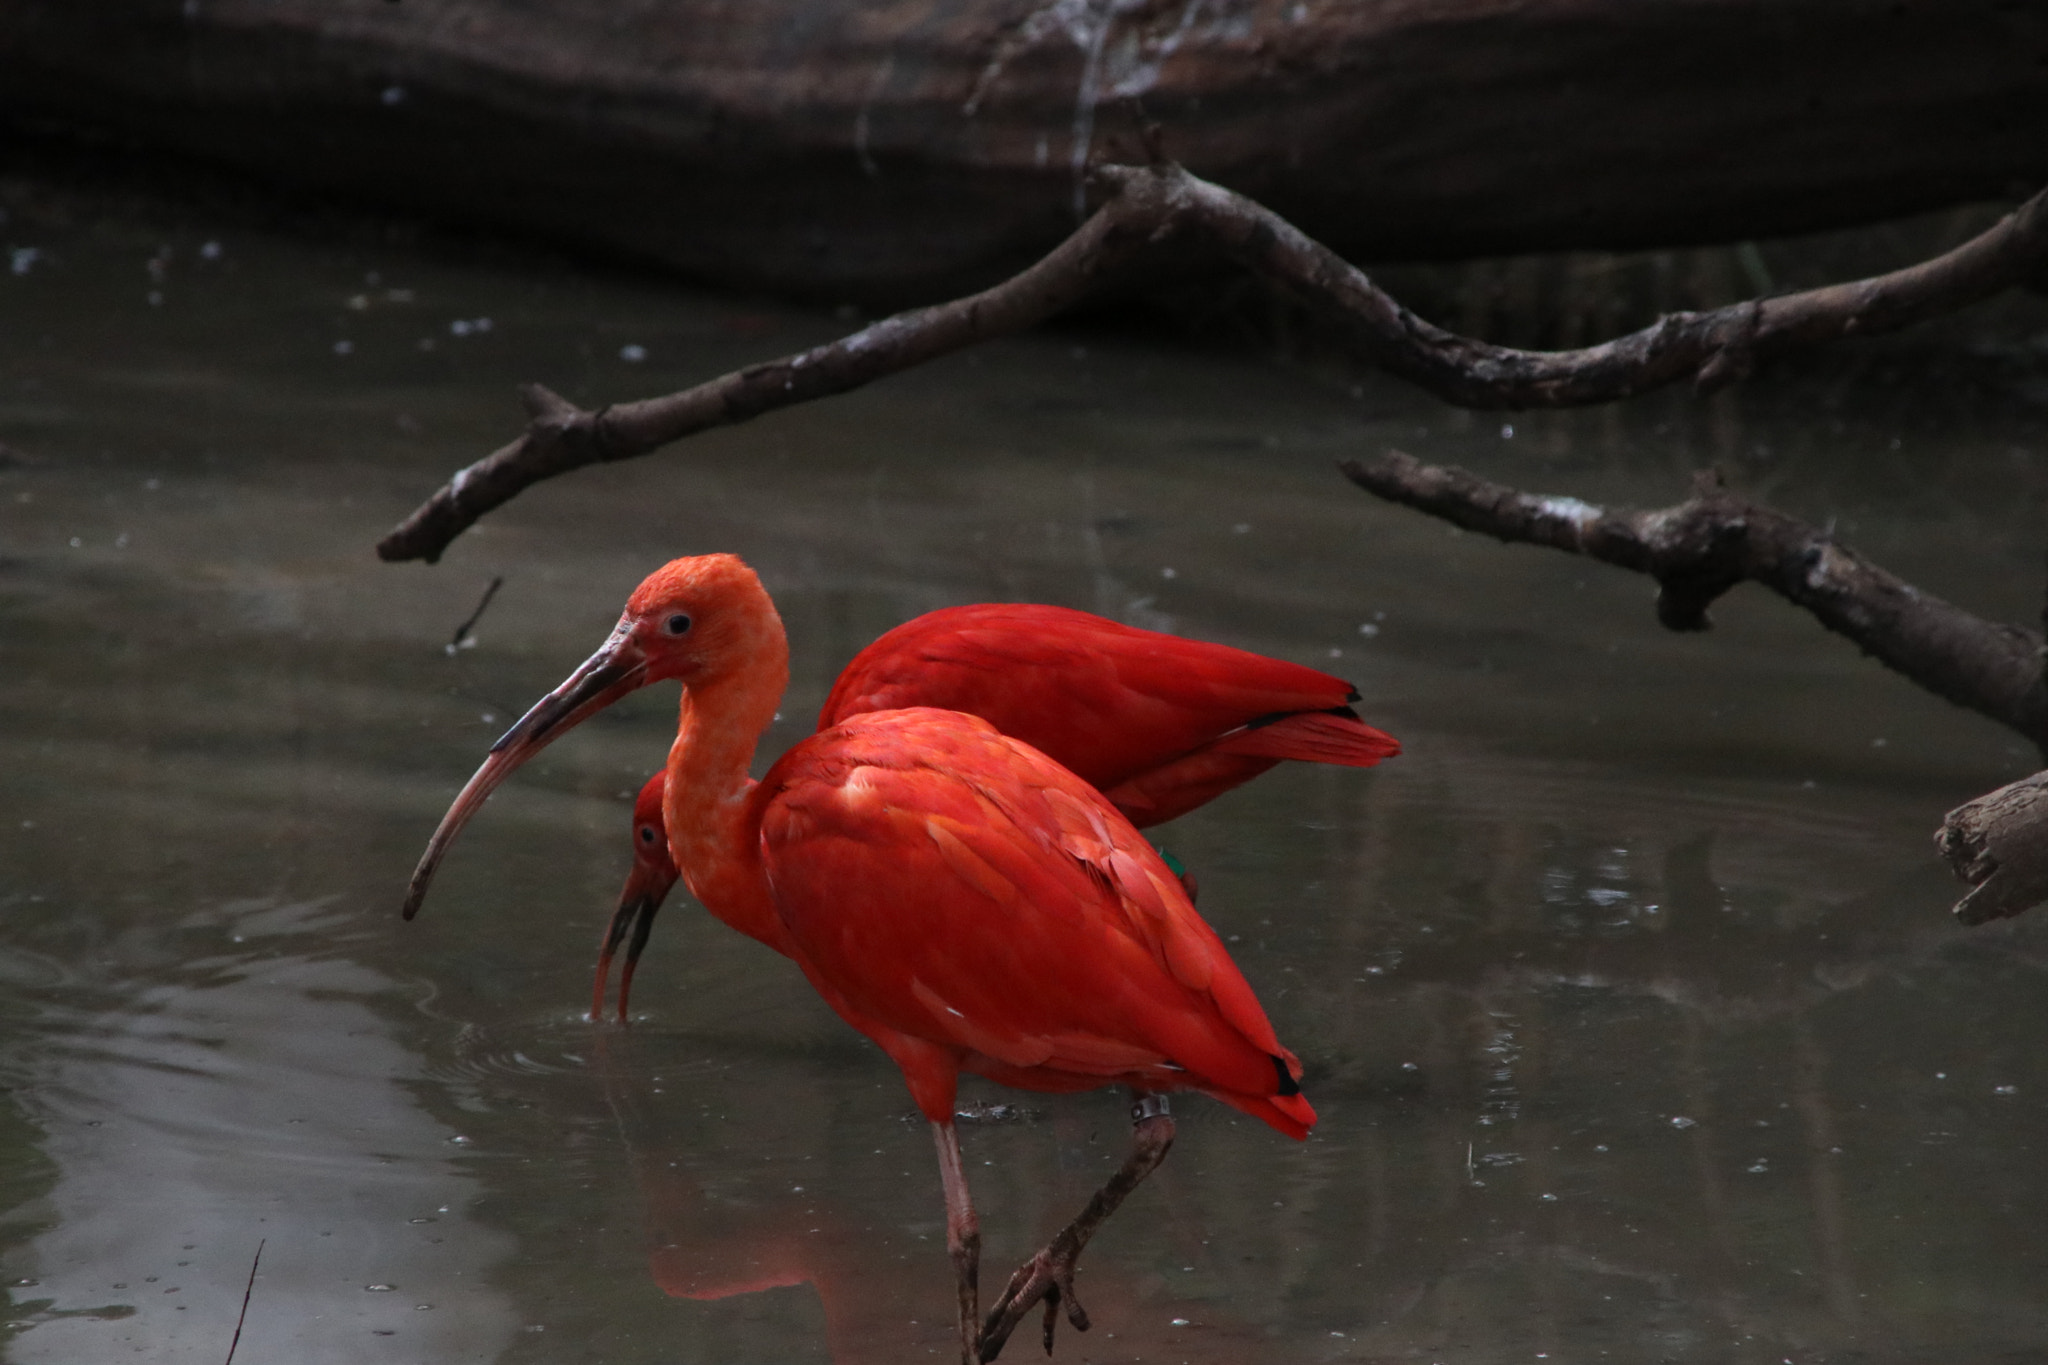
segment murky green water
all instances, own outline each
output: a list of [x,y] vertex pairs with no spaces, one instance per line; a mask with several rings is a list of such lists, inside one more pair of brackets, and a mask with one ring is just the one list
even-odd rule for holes
[[[2038,613],[2048,416],[2048,306],[2014,302],[1915,337],[1799,361],[1710,404],[1671,394],[1600,412],[1503,419],[1456,414],[1393,384],[1076,332],[1014,341],[850,397],[530,492],[432,568],[377,564],[374,539],[448,473],[515,430],[514,384],[538,377],[587,402],[643,395],[832,334],[841,323],[543,263],[340,238],[297,241],[209,212],[57,197],[12,184],[0,287],[0,1249],[12,1362],[221,1361],[259,1241],[265,1247],[238,1360],[311,1362],[901,1361],[949,1355],[951,1290],[931,1145],[890,1065],[819,1006],[790,965],[679,903],[662,920],[626,1033],[584,1021],[592,948],[624,870],[627,794],[664,753],[673,698],[650,691],[547,752],[463,836],[419,922],[398,922],[397,895],[436,816],[505,722],[597,644],[633,582],[673,554],[732,549],[759,567],[791,625],[797,673],[771,753],[800,736],[839,666],[876,633],[932,606],[993,598],[1049,600],[1319,664],[1354,678],[1407,754],[1375,773],[1285,768],[1164,831],[1308,1073],[1322,1126],[1300,1147],[1199,1098],[1184,1103],[1179,1147],[1082,1264],[1096,1331],[1060,1345],[1063,1361],[2020,1361],[2048,1353],[2048,926],[1955,930],[1928,837],[1946,807],[2033,767],[2017,740],[1906,685],[1754,588],[1727,599],[1708,638],[1660,633],[1644,579],[1463,535],[1349,489],[1331,461],[1391,444],[1552,492],[1656,504],[1710,458],[1930,589],[2010,619]],[[1026,1120],[965,1127],[994,1278],[1073,1211],[1123,1149],[1122,1100],[1024,1097]],[[444,648],[494,574],[507,581],[465,650]]]

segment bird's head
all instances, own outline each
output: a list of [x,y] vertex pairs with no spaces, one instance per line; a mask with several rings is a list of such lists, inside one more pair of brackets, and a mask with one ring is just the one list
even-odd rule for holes
[[621,899],[622,903],[643,899],[650,901],[657,908],[678,879],[679,874],[669,850],[663,808],[665,773],[655,773],[638,793],[633,816],[633,867]]
[[591,1019],[602,1018],[605,992],[612,960],[621,943],[629,944],[618,996],[618,1019],[623,1024],[628,1018],[630,987],[641,951],[647,942],[653,920],[680,875],[669,851],[663,805],[666,783],[665,773],[657,773],[642,787],[635,804],[632,821],[634,854],[632,867],[603,940],[593,986]]
[[717,554],[671,560],[635,588],[622,615],[604,644],[557,687],[539,701],[500,738],[445,815],[414,874],[403,909],[406,919],[416,913],[437,864],[455,835],[498,784],[557,737],[633,691],[659,680],[675,679],[695,693],[727,682],[766,695],[769,712],[787,677],[787,644],[779,616],[755,573],[735,555]]
[[779,616],[755,573],[735,555],[715,554],[674,560],[649,575],[634,591],[607,647],[638,658],[647,672],[647,681],[674,678],[691,687],[702,687],[757,667],[764,658],[786,655],[785,635]]

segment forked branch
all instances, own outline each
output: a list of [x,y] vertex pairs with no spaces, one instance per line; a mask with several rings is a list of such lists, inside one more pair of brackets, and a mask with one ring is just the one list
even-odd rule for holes
[[[1903,582],[1817,527],[1727,491],[1707,475],[1687,502],[1652,510],[1606,509],[1569,497],[1531,495],[1455,468],[1429,465],[1396,451],[1376,460],[1344,462],[1343,473],[1367,491],[1500,540],[1551,546],[1647,574],[1658,580],[1657,618],[1672,630],[1702,630],[1709,626],[1708,608],[1717,597],[1746,580],[1766,585],[1919,686],[2017,730],[2048,754],[2048,678],[2044,678],[2043,634],[2027,627],[1987,621]],[[2015,915],[2048,899],[2048,772],[2043,772],[1951,810],[1935,840],[1957,876],[1976,888],[1953,908],[1965,925]]]
[[1698,312],[1673,313],[1638,331],[1585,349],[1552,352],[1518,350],[1456,335],[1418,317],[1375,285],[1368,276],[1261,205],[1170,165],[1102,168],[1094,174],[1106,202],[1063,243],[1022,273],[975,295],[891,316],[840,340],[733,372],[679,393],[588,411],[535,384],[525,389],[530,425],[521,437],[460,472],[378,544],[384,560],[437,559],[458,534],[529,485],[588,464],[637,457],[694,433],[849,390],[985,340],[1021,331],[1129,278],[1132,264],[1168,246],[1184,261],[1191,247],[1235,261],[1338,322],[1359,356],[1457,405],[1474,408],[1569,407],[1610,401],[1688,378],[1705,390],[1743,378],[1766,355],[1846,337],[1894,330],[2048,275],[2048,190],[2033,197],[1991,229],[1941,256],[1882,276]]
[[1704,630],[1711,602],[1743,581],[1757,582],[1786,598],[1881,662],[1942,697],[2006,725],[2048,750],[2048,691],[2044,689],[2041,633],[2029,628],[1985,620],[1898,579],[1822,529],[1721,488],[1709,475],[1686,502],[1651,510],[1607,509],[1572,498],[1533,495],[1490,482],[1459,468],[1429,465],[1398,451],[1377,460],[1343,462],[1345,476],[1372,493],[1504,541],[1546,545],[1647,574],[1658,581],[1657,615],[1661,623],[1674,630]]

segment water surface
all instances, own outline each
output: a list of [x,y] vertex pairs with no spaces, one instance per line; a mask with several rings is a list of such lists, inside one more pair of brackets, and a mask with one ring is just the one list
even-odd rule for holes
[[[655,393],[835,334],[844,322],[521,257],[352,234],[292,236],[230,214],[8,183],[0,296],[0,1167],[8,1361],[221,1360],[261,1241],[242,1360],[894,1362],[950,1353],[950,1283],[931,1145],[890,1064],[819,1005],[790,965],[678,901],[658,926],[627,1031],[586,1021],[590,954],[624,872],[629,794],[666,751],[673,691],[651,688],[530,764],[464,834],[418,922],[396,919],[401,886],[440,811],[508,720],[598,644],[635,581],[674,554],[735,550],[760,569],[790,625],[796,673],[765,757],[804,734],[838,667],[875,634],[930,607],[988,599],[1047,600],[1303,661],[1349,676],[1407,753],[1373,773],[1289,766],[1162,830],[1307,1073],[1322,1125],[1300,1146],[1200,1098],[1185,1100],[1175,1155],[1088,1252],[1080,1284],[1098,1327],[1059,1346],[1063,1361],[1815,1362],[2034,1359],[2048,1349],[2048,938],[2039,919],[1962,932],[1928,838],[1946,808],[2035,766],[2016,737],[1916,690],[1753,587],[1725,600],[1707,637],[1660,632],[1645,579],[1463,534],[1350,489],[1332,461],[1395,446],[1545,491],[1640,504],[1675,501],[1704,462],[1974,611],[2023,621],[2039,614],[2048,390],[2048,306],[2018,300],[1915,335],[1798,360],[1708,403],[1674,392],[1591,413],[1463,415],[1376,377],[1109,332],[1048,332],[521,496],[431,567],[379,565],[373,541],[454,468],[508,439],[526,378],[592,403]],[[963,1127],[994,1280],[1077,1208],[1126,1141],[1118,1096],[1022,1097],[970,1081],[964,1098],[1022,1112]],[[506,581],[464,649],[449,641],[494,576]]]

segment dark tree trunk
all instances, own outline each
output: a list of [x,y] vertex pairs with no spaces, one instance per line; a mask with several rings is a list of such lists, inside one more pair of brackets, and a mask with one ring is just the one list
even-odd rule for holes
[[957,294],[1014,270],[1073,230],[1088,160],[1142,160],[1141,123],[1157,121],[1166,155],[1275,209],[1353,260],[1723,241],[1838,226],[2010,193],[2048,180],[2048,6],[1981,0],[1103,0],[0,0],[0,114],[19,126],[72,128],[227,163],[294,187],[540,235],[724,283],[827,298],[899,301]]

